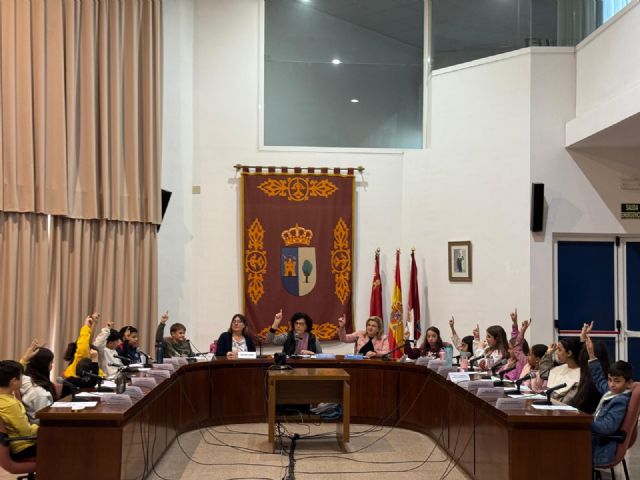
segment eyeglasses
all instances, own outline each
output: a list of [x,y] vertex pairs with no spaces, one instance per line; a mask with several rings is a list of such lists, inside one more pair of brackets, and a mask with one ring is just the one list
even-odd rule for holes
[[232,320],[232,323],[235,324],[243,324],[245,323],[241,320],[239,319],[236,319]]

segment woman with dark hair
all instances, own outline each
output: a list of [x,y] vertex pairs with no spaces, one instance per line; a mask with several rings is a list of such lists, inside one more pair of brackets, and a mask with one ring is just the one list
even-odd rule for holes
[[[581,376],[581,371],[579,360],[581,348],[581,344],[578,337],[564,337],[556,344],[551,344],[540,363],[540,368],[541,372],[548,371],[547,386],[550,388],[561,384],[566,383],[566,386],[552,393],[552,398],[567,404],[571,404],[577,392]],[[553,366],[553,353],[556,353],[558,366]]]
[[255,352],[256,349],[252,339],[248,334],[248,322],[244,315],[240,314],[235,314],[232,319],[228,330],[220,335],[217,341],[216,356],[226,356],[227,358],[234,359],[238,357],[238,352]]
[[305,313],[299,312],[294,313],[290,320],[291,328],[288,332],[280,334],[275,334],[282,319],[282,309],[275,316],[272,326],[267,335],[267,341],[276,345],[283,345],[283,353],[290,355],[310,355],[323,352],[320,345],[312,331],[313,320]]
[[20,362],[25,369],[25,373],[22,377],[22,384],[20,389],[22,401],[25,406],[26,412],[29,418],[32,423],[39,423],[35,416],[36,412],[52,404],[57,398],[57,393],[54,385],[50,380],[50,374],[53,364],[54,355],[52,351],[47,348],[40,346],[35,339],[21,357]]

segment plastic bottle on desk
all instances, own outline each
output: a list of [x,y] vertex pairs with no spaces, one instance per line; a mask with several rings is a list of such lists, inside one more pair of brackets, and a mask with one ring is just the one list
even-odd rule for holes
[[444,348],[441,348],[439,352],[439,359],[444,361],[445,359],[446,361],[446,352]]
[[163,363],[163,346],[162,342],[157,342],[156,345],[156,361],[159,365]]
[[453,346],[449,345],[448,345],[444,347],[444,348],[446,356],[445,357],[445,365],[450,367],[451,365],[452,367],[453,357]]
[[469,366],[469,352],[461,352],[460,361],[460,369],[463,371],[467,371]]

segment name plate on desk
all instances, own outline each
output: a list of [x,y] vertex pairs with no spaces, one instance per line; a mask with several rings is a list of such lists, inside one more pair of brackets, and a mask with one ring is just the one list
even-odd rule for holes
[[163,359],[163,364],[168,364],[174,366],[176,369],[180,366],[177,359],[179,358],[177,357],[169,357]]
[[459,385],[468,390],[476,390],[480,388],[488,388],[493,387],[493,381],[491,380],[471,380],[471,381],[463,383],[459,383],[461,384]]
[[119,406],[123,406],[127,407],[133,404],[132,400],[130,396],[125,394],[109,394],[103,396],[102,399],[103,402],[108,405]]
[[142,398],[144,394],[143,393],[142,389],[138,386],[130,385],[125,390],[125,394],[130,396],[131,398],[138,399]]
[[450,372],[448,375],[448,379],[452,382],[457,384],[463,382],[468,382],[470,381],[470,377],[469,373],[465,372]]
[[238,359],[255,359],[258,357],[257,356],[256,352],[238,352]]
[[131,381],[133,385],[146,388],[153,389],[157,384],[155,378],[151,377],[132,377]]
[[152,369],[147,372],[146,373],[147,376],[163,378],[169,378],[171,374],[172,373],[168,370],[162,369]]
[[164,363],[162,364],[152,364],[152,368],[156,370],[165,370],[171,372],[175,371],[174,365],[169,363]]
[[174,358],[175,362],[175,365],[180,366],[186,365],[189,363],[186,357],[176,357]]
[[351,360],[362,360],[366,357],[364,355],[358,354],[346,354],[348,355],[344,355],[344,359]]
[[498,387],[482,387],[477,390],[476,395],[480,398],[496,399],[504,396],[504,388]]
[[526,398],[498,398],[496,402],[496,408],[503,410],[521,410],[525,408],[526,402]]

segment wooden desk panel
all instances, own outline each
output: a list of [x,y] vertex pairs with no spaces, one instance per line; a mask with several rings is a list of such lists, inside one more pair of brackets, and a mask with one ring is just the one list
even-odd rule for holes
[[[373,360],[348,362],[340,358],[333,360],[299,360],[291,363],[298,366],[344,368],[351,376],[352,418],[359,422],[377,424],[383,418],[388,425],[398,425],[429,434],[474,478],[494,480],[498,478],[530,479],[536,471],[531,468],[531,445],[535,445],[537,473],[552,471],[564,478],[589,478],[591,469],[590,431],[591,415],[562,412],[540,412],[528,407],[520,411],[508,412],[501,411],[424,367]],[[66,409],[46,409],[38,413],[41,422],[38,451],[38,476],[40,480],[58,479],[62,471],[70,478],[86,478],[88,470],[92,472],[92,479],[104,480],[143,478],[179,433],[201,426],[228,423],[266,422],[265,374],[271,360],[218,361],[186,365],[128,408],[100,405],[95,409],[74,413]],[[78,459],[76,452],[85,450],[87,444],[100,445],[101,455]]]

